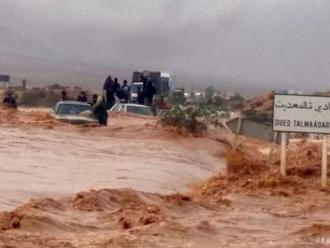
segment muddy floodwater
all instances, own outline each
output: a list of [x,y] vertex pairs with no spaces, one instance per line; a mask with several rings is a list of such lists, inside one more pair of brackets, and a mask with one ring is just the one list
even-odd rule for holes
[[320,189],[320,144],[304,141],[289,147],[287,177],[280,176],[276,148],[272,160],[267,153],[271,145],[238,136],[236,151],[231,148],[232,136],[224,130],[210,129],[204,136],[198,137],[160,124],[157,119],[123,115],[111,116],[108,127],[86,126],[73,126],[55,121],[46,111],[27,109],[17,111],[0,111],[0,211],[0,247],[39,248],[49,247],[82,248],[132,248],[143,247],[162,248],[183,247],[188,248],[245,247],[330,247],[330,187]]
[[45,195],[49,196],[77,192],[88,189],[107,188],[131,188],[147,192],[170,193],[185,189],[189,184],[205,178],[223,167],[220,161],[207,151],[192,149],[189,140],[183,142],[173,139],[162,139],[155,137],[138,137],[139,132],[143,131],[143,124],[121,138],[121,127],[107,132],[98,127],[93,127],[95,132],[85,132],[63,128],[58,130],[23,127],[19,128],[1,127],[0,132],[0,190],[1,194],[0,209],[9,209],[32,197]]

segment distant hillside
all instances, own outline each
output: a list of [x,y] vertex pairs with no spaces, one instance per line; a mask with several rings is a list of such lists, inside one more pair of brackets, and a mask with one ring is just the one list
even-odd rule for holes
[[[6,56],[6,58],[1,56],[0,59],[0,73],[11,75],[11,83],[15,85],[19,84],[24,77],[28,80],[28,87],[35,86],[42,86],[56,83],[71,86],[79,86],[97,90],[101,88],[105,79],[108,75],[112,75],[114,77],[118,77],[120,82],[125,79],[131,82],[132,73],[134,70],[143,69],[145,68],[122,68],[107,66],[101,66],[89,64],[78,63],[74,63],[66,61],[52,60],[40,58],[32,58],[21,56]],[[247,87],[239,84],[227,83],[229,81],[194,77],[186,75],[175,75],[176,84],[175,82],[173,87],[184,86],[188,91],[192,88],[203,91],[207,87],[211,85],[220,90],[235,90],[243,96],[249,98],[259,94],[268,90],[268,89],[260,87]]]

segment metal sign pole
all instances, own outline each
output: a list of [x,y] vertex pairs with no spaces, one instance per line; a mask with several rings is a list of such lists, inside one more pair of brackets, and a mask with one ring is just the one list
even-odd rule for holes
[[281,166],[280,171],[282,176],[286,176],[286,169],[287,163],[286,156],[287,140],[287,134],[286,132],[282,132],[281,135]]
[[327,140],[327,135],[323,135],[322,150],[322,167],[321,182],[322,188],[325,188],[327,185],[327,144],[328,138]]

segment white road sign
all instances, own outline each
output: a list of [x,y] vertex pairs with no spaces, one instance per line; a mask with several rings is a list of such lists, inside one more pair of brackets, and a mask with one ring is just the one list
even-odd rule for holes
[[319,133],[320,134],[330,134],[330,97],[322,96],[294,95],[275,94],[274,99],[274,104],[273,109],[274,113],[273,120],[273,127],[274,131],[285,132]]

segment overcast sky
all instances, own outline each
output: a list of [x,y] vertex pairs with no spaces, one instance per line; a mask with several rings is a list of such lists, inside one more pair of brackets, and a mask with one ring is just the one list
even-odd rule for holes
[[[102,68],[119,69],[152,69],[168,71],[178,75],[200,78],[212,78],[223,82],[228,81],[247,86],[256,85],[280,88],[330,88],[330,0],[324,0],[30,0],[0,0],[0,47],[1,67],[14,56],[32,59],[43,59],[38,64],[50,61],[64,64],[70,62]],[[19,71],[21,65],[16,65]]]

